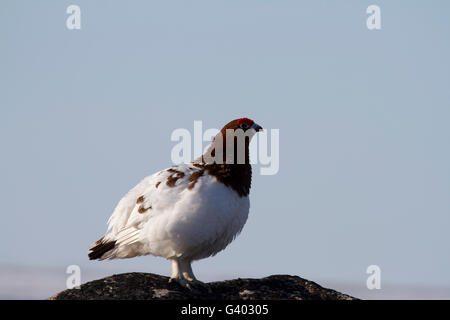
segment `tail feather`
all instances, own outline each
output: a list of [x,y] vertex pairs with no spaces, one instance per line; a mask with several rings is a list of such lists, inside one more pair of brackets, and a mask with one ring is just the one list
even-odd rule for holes
[[110,251],[115,248],[116,244],[116,241],[104,241],[104,238],[102,238],[96,242],[90,249],[88,254],[89,260],[93,260],[99,259],[102,260],[108,257],[102,257],[109,251]]

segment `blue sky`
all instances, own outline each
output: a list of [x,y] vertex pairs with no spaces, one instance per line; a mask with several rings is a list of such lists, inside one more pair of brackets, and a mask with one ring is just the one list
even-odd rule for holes
[[[365,286],[367,265],[380,265],[383,284],[449,286],[450,174],[450,70],[449,3],[445,1],[188,1],[2,1],[0,5],[0,147],[0,190],[2,229],[0,236],[0,266],[64,268],[74,263],[83,269],[96,268],[106,272],[143,271],[170,274],[170,264],[162,258],[148,257],[109,262],[92,262],[87,259],[87,246],[105,233],[107,219],[122,196],[142,178],[171,165],[172,131],[178,128],[193,130],[194,120],[202,120],[204,128],[218,128],[234,118],[249,117],[267,129],[280,129],[280,171],[274,176],[254,175],[249,219],[241,235],[226,250],[215,257],[193,264],[198,278],[257,277],[273,274],[295,274],[314,281],[347,282]],[[381,7],[382,30],[369,31],[366,26],[366,8],[373,3]],[[66,8],[72,3],[81,6],[81,30],[66,29]]]

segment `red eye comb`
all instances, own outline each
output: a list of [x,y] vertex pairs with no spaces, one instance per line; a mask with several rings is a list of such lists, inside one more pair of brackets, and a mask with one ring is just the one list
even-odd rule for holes
[[241,118],[237,120],[237,124],[239,124],[243,123],[249,126],[251,126],[254,122],[254,121],[248,118]]

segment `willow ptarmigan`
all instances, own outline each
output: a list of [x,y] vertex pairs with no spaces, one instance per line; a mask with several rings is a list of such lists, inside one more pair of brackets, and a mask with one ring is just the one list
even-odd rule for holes
[[249,162],[249,143],[254,134],[263,129],[248,117],[230,121],[216,136],[205,154],[190,163],[173,166],[145,178],[121,199],[108,221],[108,229],[106,235],[92,245],[89,250],[89,259],[94,260],[129,258],[142,255],[154,255],[169,259],[172,263],[172,274],[170,280],[174,280],[183,286],[190,288],[195,284],[203,284],[195,278],[191,266],[192,261],[212,256],[225,248],[241,231],[247,219],[249,211],[249,194],[251,183],[251,166]]

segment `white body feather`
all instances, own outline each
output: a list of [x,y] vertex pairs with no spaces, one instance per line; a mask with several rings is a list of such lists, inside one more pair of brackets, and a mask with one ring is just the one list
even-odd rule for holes
[[[166,185],[167,179],[174,174],[166,169],[144,179],[122,198],[115,209],[108,222],[108,230],[103,241],[115,241],[115,247],[103,255],[101,259],[127,258],[140,255],[155,255],[170,259],[198,260],[215,254],[224,249],[241,231],[247,219],[249,211],[249,196],[240,197],[235,190],[217,181],[215,177],[207,174],[200,176],[193,187],[189,189],[192,184],[189,178],[198,168],[191,164],[171,167],[179,172],[185,173],[183,177],[178,178],[174,186]],[[149,209],[142,213],[138,211],[141,206]],[[142,196],[143,203],[137,203],[137,199]]]

